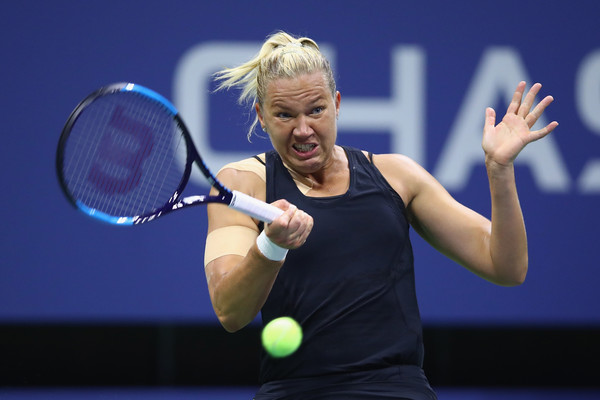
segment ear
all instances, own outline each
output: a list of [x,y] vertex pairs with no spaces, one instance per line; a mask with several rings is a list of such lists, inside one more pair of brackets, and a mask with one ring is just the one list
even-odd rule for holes
[[339,91],[336,91],[335,98],[334,98],[336,113],[336,118],[340,117],[339,116],[340,107],[341,101],[341,95]]
[[255,103],[255,108],[259,122],[263,130],[265,130],[265,126],[264,117],[263,119],[261,108],[259,103]]

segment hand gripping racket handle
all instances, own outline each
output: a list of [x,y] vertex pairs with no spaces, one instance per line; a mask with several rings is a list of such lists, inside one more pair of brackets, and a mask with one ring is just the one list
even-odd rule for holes
[[230,207],[265,222],[270,223],[279,216],[283,214],[283,210],[259,200],[244,193],[234,190],[232,192],[233,197],[228,207]]

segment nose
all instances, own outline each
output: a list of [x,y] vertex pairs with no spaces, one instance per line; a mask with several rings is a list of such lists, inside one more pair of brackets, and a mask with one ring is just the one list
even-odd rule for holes
[[297,117],[297,121],[293,131],[294,136],[301,137],[307,137],[311,136],[314,132],[310,124],[310,122],[306,115],[300,115]]

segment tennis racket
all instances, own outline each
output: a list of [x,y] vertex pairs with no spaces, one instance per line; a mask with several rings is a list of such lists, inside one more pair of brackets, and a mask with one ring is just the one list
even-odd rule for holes
[[[131,83],[118,83],[101,88],[88,96],[78,104],[66,122],[59,140],[56,158],[56,168],[61,187],[69,201],[78,209],[92,217],[115,225],[134,225],[148,222],[179,209],[209,203],[221,203],[262,221],[271,222],[284,211],[238,191],[228,189],[221,184],[205,164],[194,145],[188,130],[175,107],[161,95],[145,87]],[[196,195],[182,198],[182,193],[189,179],[193,163],[198,167],[211,185],[218,190],[218,196]],[[185,163],[182,169],[178,154],[184,155]]]

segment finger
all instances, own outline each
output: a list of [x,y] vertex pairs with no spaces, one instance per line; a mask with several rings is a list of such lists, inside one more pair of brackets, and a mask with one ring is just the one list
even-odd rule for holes
[[547,125],[543,128],[539,130],[531,132],[528,136],[529,142],[532,142],[540,139],[546,136],[551,132],[559,125],[557,121],[553,121]]
[[312,229],[313,224],[313,220],[311,216],[302,210],[298,210],[294,215],[289,227],[291,232],[287,238],[286,242],[286,246],[292,248],[296,248],[300,246],[306,242],[306,240]]
[[528,115],[531,108],[538,93],[542,85],[539,83],[535,83],[532,87],[527,94],[521,104],[518,110],[518,115],[524,118]]
[[487,107],[485,113],[485,126],[488,127],[493,127],[495,126],[496,114],[494,109],[490,107]]
[[293,204],[289,204],[289,206],[287,209],[284,213],[284,214],[287,218],[288,222],[288,227],[291,222],[292,222],[294,218],[296,213],[298,212],[298,208],[294,205]]
[[521,81],[517,86],[517,87],[507,110],[507,114],[510,113],[516,114],[520,106],[523,95],[525,89],[526,83],[525,81]]
[[270,240],[282,247],[290,248],[290,245],[293,241],[293,236],[297,229],[298,224],[294,222],[298,210],[296,206],[284,200],[279,200],[271,204],[273,205],[279,205],[281,209],[285,208],[284,213],[279,216],[272,222],[265,225],[265,231]]
[[311,231],[313,226],[313,219],[310,215],[303,211],[301,211],[301,213],[300,217],[302,220],[301,226],[299,229],[299,235],[304,238],[306,238]]
[[284,200],[279,200],[271,204],[280,208],[285,211],[272,222],[266,225],[265,230],[268,226],[270,232],[280,232],[284,230],[288,229],[294,214],[298,208],[296,206]]
[[304,229],[299,239],[299,245],[303,245],[306,241],[313,228],[313,219],[310,215],[306,214],[306,224],[304,225]]
[[525,118],[526,123],[530,128],[536,123],[539,118],[543,113],[547,106],[551,104],[555,99],[551,96],[546,96]]
[[496,114],[494,109],[490,107],[487,107],[485,113],[485,120],[483,130],[484,136],[486,135],[493,134],[495,128],[496,118]]
[[289,207],[292,204],[287,201],[288,200],[283,199],[279,199],[271,203],[271,205],[272,205],[281,209],[281,210],[286,211]]
[[296,238],[302,235],[305,230],[306,230],[307,222],[310,217],[307,213],[303,211],[298,209],[293,215],[288,226],[288,232]]

